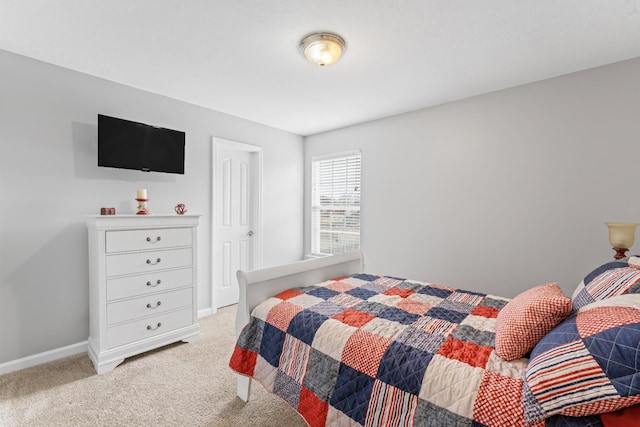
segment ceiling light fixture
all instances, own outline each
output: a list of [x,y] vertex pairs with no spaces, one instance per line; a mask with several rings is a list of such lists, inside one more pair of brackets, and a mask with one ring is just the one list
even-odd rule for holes
[[300,42],[299,47],[304,56],[311,62],[321,67],[329,65],[337,61],[346,47],[344,39],[336,34],[325,32],[312,33],[304,37]]

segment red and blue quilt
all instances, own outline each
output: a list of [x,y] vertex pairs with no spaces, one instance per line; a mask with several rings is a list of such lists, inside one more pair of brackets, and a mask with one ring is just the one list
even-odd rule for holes
[[[525,358],[507,362],[498,357],[494,349],[496,316],[509,299],[434,284],[379,275],[359,274],[349,277],[336,279],[314,286],[288,290],[265,301],[255,309],[249,323],[240,334],[230,362],[232,369],[261,383],[267,390],[283,399],[300,414],[310,426],[506,426],[511,427],[526,426],[523,405],[524,374],[529,360]],[[576,418],[556,416],[531,425],[537,426],[602,426],[598,416]]]

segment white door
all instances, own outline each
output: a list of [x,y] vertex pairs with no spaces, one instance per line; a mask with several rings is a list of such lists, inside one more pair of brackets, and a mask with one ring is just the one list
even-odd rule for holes
[[215,207],[218,220],[218,229],[216,243],[217,249],[214,253],[214,269],[213,273],[215,290],[215,307],[224,307],[238,302],[239,292],[236,271],[240,269],[247,270],[255,267],[255,258],[256,254],[254,241],[256,231],[253,225],[257,223],[255,216],[255,184],[256,164],[254,160],[255,152],[251,152],[241,145],[226,144],[218,142],[215,147],[217,155],[216,164],[216,178],[217,202]]

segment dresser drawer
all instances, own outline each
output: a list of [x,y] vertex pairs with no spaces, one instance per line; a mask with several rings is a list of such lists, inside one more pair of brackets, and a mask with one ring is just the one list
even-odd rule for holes
[[106,256],[106,273],[107,277],[137,273],[144,273],[173,268],[184,267],[193,265],[192,248],[183,248],[181,249],[172,249],[160,251],[155,251],[110,255]]
[[170,290],[186,286],[191,286],[193,283],[193,268],[184,268],[182,269],[156,272],[134,276],[128,276],[107,280],[106,287],[106,293],[107,301],[145,295],[151,293]]
[[193,244],[192,237],[192,230],[189,228],[169,228],[165,229],[152,229],[130,230],[106,231],[106,253],[110,253],[127,251],[159,249],[182,246],[190,246]]
[[147,316],[159,314],[179,308],[193,306],[193,294],[191,288],[154,294],[107,304],[107,325],[110,325]]
[[159,335],[193,324],[193,307],[185,309],[169,312],[135,321],[121,324],[107,328],[107,348],[112,348]]

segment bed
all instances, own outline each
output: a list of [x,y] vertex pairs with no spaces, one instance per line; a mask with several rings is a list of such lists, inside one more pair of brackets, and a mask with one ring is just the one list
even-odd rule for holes
[[296,262],[292,264],[253,271],[239,271],[240,297],[236,324],[238,339],[229,366],[238,373],[237,395],[248,402],[252,379],[293,407],[310,426],[547,426],[584,427],[634,425],[640,417],[640,258],[630,257],[601,265],[586,276],[571,297],[564,295],[556,283],[541,284],[511,299],[416,280],[365,273],[361,251]]

